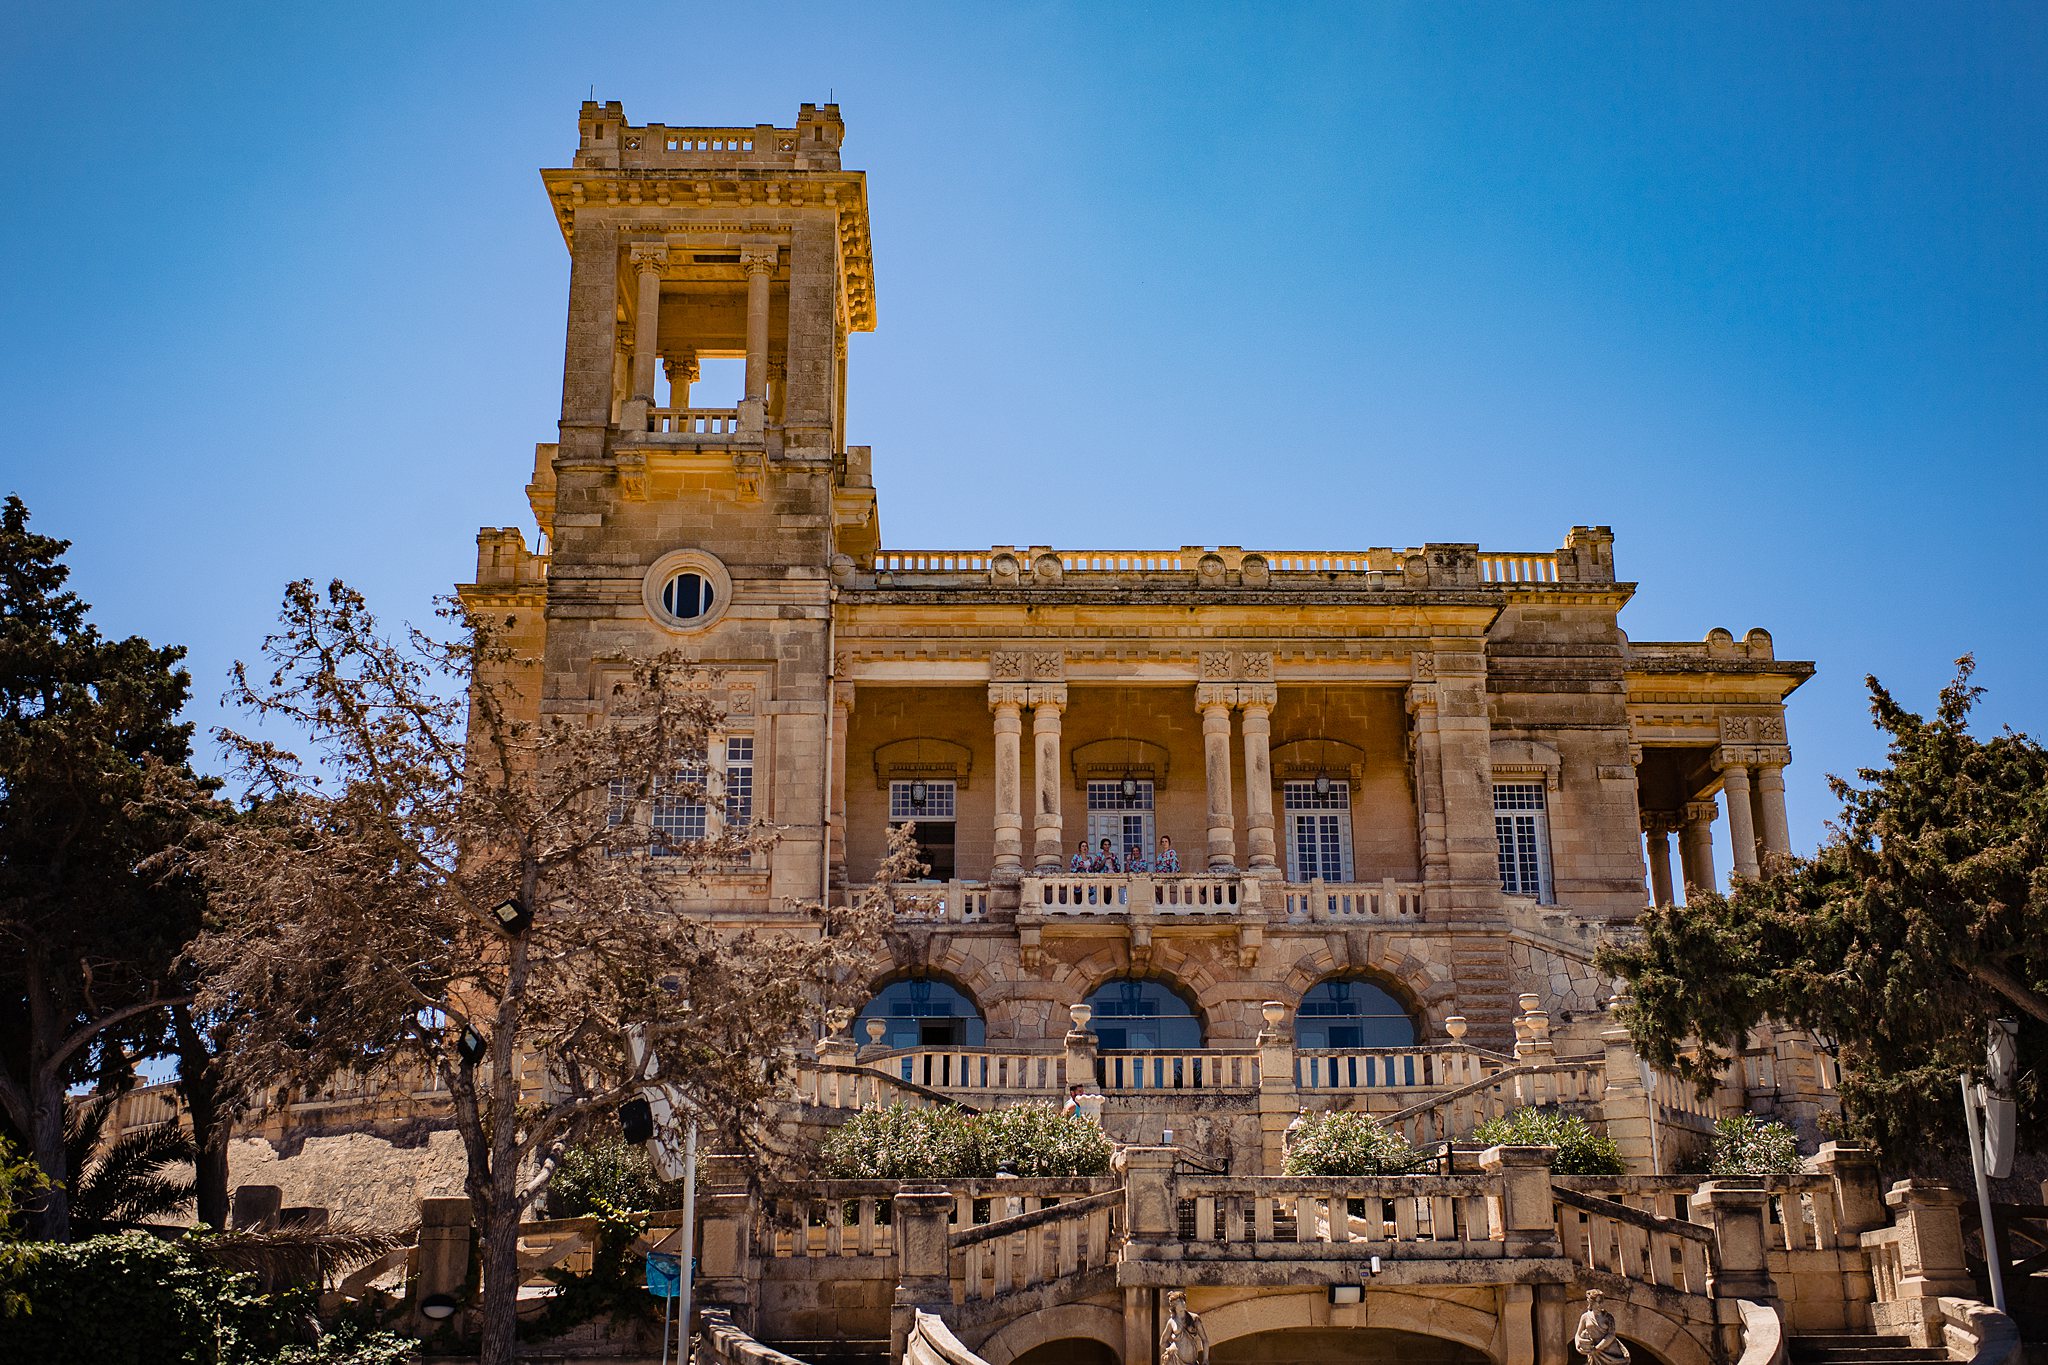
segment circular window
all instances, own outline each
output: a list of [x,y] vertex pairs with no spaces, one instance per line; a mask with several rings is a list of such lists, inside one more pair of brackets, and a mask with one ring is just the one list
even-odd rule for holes
[[709,626],[724,613],[732,597],[731,580],[723,565],[714,557],[702,551],[682,550],[665,555],[651,567],[644,582],[643,595],[649,614],[659,623],[673,631],[695,631]]

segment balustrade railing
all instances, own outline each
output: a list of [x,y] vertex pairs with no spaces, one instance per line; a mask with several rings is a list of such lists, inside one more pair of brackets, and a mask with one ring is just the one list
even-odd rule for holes
[[917,1048],[864,1057],[865,1066],[903,1082],[952,1095],[999,1097],[1004,1095],[1058,1093],[1063,1087],[1064,1053],[1035,1053],[979,1048]]
[[1175,1181],[1181,1231],[1191,1257],[1300,1257],[1307,1246],[1378,1242],[1418,1257],[1501,1253],[1497,1250],[1474,1252],[1473,1244],[1499,1241],[1490,1202],[1498,1202],[1501,1182],[1489,1175],[1459,1176],[1309,1177],[1178,1177]]
[[1468,1084],[1485,1078],[1487,1064],[1478,1052],[1469,1048],[1437,1048],[1429,1049],[1295,1049],[1295,1078],[1298,1088],[1310,1091],[1345,1091],[1401,1089],[1437,1089]]
[[990,905],[990,890],[987,884],[954,879],[943,883],[899,883],[892,890],[896,919],[959,923],[972,923],[986,919]]
[[896,1255],[894,1200],[905,1188],[943,1186],[954,1202],[950,1218],[953,1236],[1021,1214],[1030,1214],[1109,1193],[1121,1198],[1121,1185],[1112,1177],[1090,1178],[1037,1178],[903,1182],[884,1180],[822,1180],[761,1196],[756,1246],[763,1255],[776,1259],[835,1257],[888,1257]]
[[1167,551],[1091,550],[1058,552],[1064,571],[1070,572],[1181,572],[1193,568],[1181,553]]
[[1583,1269],[1614,1275],[1637,1283],[1706,1297],[1715,1241],[1713,1231],[1703,1225],[1650,1213],[1620,1202],[1573,1190],[1554,1188],[1558,1236],[1568,1259]]
[[1305,883],[1287,883],[1280,889],[1287,919],[1336,922],[1366,920],[1385,921],[1413,921],[1423,919],[1423,887],[1419,884],[1405,884],[1389,879],[1374,884],[1332,883],[1318,880]]
[[1107,1093],[1143,1091],[1205,1091],[1254,1089],[1260,1082],[1257,1053],[1208,1050],[1185,1052],[1157,1051],[1103,1052],[1096,1057],[1097,1083]]
[[656,408],[649,411],[650,431],[661,434],[701,436],[738,434],[739,428],[739,409],[703,408]]
[[1245,898],[1240,877],[1226,876],[1134,873],[1098,875],[1038,874],[1023,878],[1020,903],[1024,912],[1051,915],[1086,915],[1127,912],[1133,909],[1164,915],[1236,914]]
[[1006,1195],[994,1201],[1004,1205],[1003,1215],[986,1224],[952,1234],[949,1241],[958,1266],[954,1276],[966,1301],[989,1300],[1006,1293],[1029,1289],[1081,1271],[1112,1265],[1121,1243],[1126,1196],[1121,1188],[1062,1202]]
[[1487,583],[1558,583],[1557,554],[1553,553],[1482,553],[1478,556],[1481,580]]
[[1604,1084],[1604,1061],[1598,1057],[1557,1062],[1515,1064],[1449,1091],[1428,1097],[1381,1120],[1414,1146],[1461,1139],[1487,1119],[1507,1116],[1523,1108],[1557,1104],[1588,1106],[1600,1100]]
[[873,558],[873,570],[880,572],[985,572],[990,568],[991,553],[987,551],[943,550],[918,550],[914,551],[877,551]]

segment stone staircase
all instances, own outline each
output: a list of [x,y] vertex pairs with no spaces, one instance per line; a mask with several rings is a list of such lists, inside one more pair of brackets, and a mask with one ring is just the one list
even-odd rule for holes
[[1870,1333],[1835,1333],[1794,1336],[1786,1340],[1787,1365],[1909,1365],[1913,1362],[1947,1361],[1948,1353],[1942,1348],[1912,1346],[1908,1338]]

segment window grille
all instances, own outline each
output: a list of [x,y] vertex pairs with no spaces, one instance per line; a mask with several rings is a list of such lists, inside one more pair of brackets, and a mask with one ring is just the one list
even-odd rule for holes
[[1494,788],[1494,807],[1501,883],[1504,894],[1529,897],[1546,904],[1553,902],[1545,785],[1538,783],[1497,784]]
[[754,740],[752,736],[736,736],[727,738],[725,751],[723,824],[729,829],[744,830],[752,823]]
[[[955,819],[957,783],[951,780],[914,781],[893,781],[890,786],[890,822],[948,820]],[[923,786],[924,803],[920,806],[913,801],[914,787]]]
[[1283,784],[1283,807],[1286,819],[1290,881],[1301,882],[1316,880],[1348,882],[1354,879],[1349,782],[1330,781],[1326,792],[1317,793],[1315,781],[1290,781]]
[[1155,850],[1155,784],[1152,780],[1131,779],[1133,791],[1127,796],[1123,790],[1124,779],[1088,781],[1086,788],[1088,841],[1091,851],[1099,852],[1101,841],[1107,839],[1120,866],[1128,859],[1130,850],[1137,849],[1142,857],[1149,859]]
[[675,856],[683,850],[680,846],[705,840],[708,829],[708,805],[701,795],[706,775],[702,769],[686,770],[673,779],[657,783],[650,805],[650,851],[653,856]]

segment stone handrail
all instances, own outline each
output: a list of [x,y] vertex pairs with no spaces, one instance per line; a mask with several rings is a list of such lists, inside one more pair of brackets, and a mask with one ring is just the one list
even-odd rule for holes
[[701,1314],[701,1344],[695,1358],[712,1362],[716,1365],[805,1365],[803,1361],[758,1342],[735,1323],[728,1309],[705,1306]]
[[1348,883],[1313,881],[1306,883],[1285,883],[1280,887],[1281,904],[1289,921],[1344,922],[1363,920],[1419,921],[1424,918],[1423,889],[1420,883],[1402,883],[1389,878],[1379,883]]
[[1466,1086],[1491,1079],[1484,1071],[1487,1064],[1476,1049],[1456,1045],[1449,1047],[1354,1049],[1295,1049],[1295,1078],[1298,1088],[1309,1091],[1405,1090],[1436,1091],[1446,1086]]
[[1200,1050],[1183,1052],[1161,1051],[1102,1052],[1097,1055],[1098,1085],[1107,1093],[1150,1091],[1195,1091],[1252,1090],[1259,1085],[1259,1057],[1255,1051]]
[[902,1356],[903,1365],[987,1365],[986,1361],[963,1345],[937,1314],[920,1309],[915,1311],[915,1319]]
[[1312,1259],[1342,1252],[1334,1249],[1345,1243],[1382,1242],[1401,1246],[1406,1254],[1432,1257],[1502,1254],[1497,1246],[1473,1250],[1475,1244],[1500,1241],[1491,1208],[1501,1197],[1501,1179],[1492,1175],[1443,1176],[1291,1177],[1178,1177],[1174,1182],[1188,1252],[1199,1256],[1237,1258],[1261,1248],[1290,1247],[1289,1257]]
[[1970,1365],[2007,1365],[2022,1360],[2021,1333],[2012,1317],[1986,1304],[1972,1299],[1944,1296],[1939,1299],[1944,1345],[1952,1361],[1966,1362]]
[[1702,1224],[1656,1215],[1609,1199],[1553,1187],[1558,1234],[1567,1258],[1584,1270],[1606,1273],[1633,1282],[1702,1297],[1709,1295],[1708,1281],[1715,1262],[1713,1232]]
[[1402,1134],[1412,1147],[1455,1139],[1487,1119],[1506,1116],[1519,1108],[1552,1103],[1591,1103],[1599,1098],[1598,1079],[1604,1072],[1604,1061],[1598,1057],[1541,1063],[1518,1063],[1387,1116],[1381,1121]]
[[955,1280],[967,1300],[993,1299],[1004,1293],[1031,1288],[1070,1274],[1112,1264],[1119,1250],[1125,1194],[1120,1188],[1014,1215],[949,1235],[949,1246],[956,1258]]
[[794,1093],[800,1101],[826,1108],[843,1109],[883,1108],[899,1103],[912,1108],[948,1106],[974,1112],[973,1108],[940,1091],[876,1067],[839,1065],[830,1063],[800,1063],[794,1074]]
[[650,432],[674,435],[731,435],[739,432],[740,414],[738,408],[654,408],[649,410]]
[[1742,1351],[1735,1365],[1783,1365],[1786,1356],[1783,1320],[1777,1310],[1768,1305],[1744,1299],[1737,1302],[1741,1333]]
[[909,1048],[864,1054],[861,1064],[922,1094],[949,1098],[954,1091],[979,1095],[1056,1094],[1064,1088],[1064,1054],[1023,1052],[982,1048]]
[[953,879],[942,883],[898,883],[892,890],[895,919],[958,923],[973,923],[985,920],[989,913],[991,892],[986,883]]
[[1035,873],[1023,877],[1019,913],[1041,915],[1091,915],[1125,913],[1135,910],[1162,915],[1229,915],[1256,901],[1256,895],[1247,892],[1244,879],[1235,874],[1217,875],[1197,872],[1181,874],[1083,874]]
[[[761,1226],[756,1245],[770,1259],[833,1257],[887,1257],[896,1255],[894,1201],[907,1186],[931,1187],[934,1182],[883,1180],[824,1180],[762,1197]],[[951,1227],[967,1230],[999,1218],[1010,1201],[1017,1201],[1025,1214],[1121,1189],[1114,1177],[1065,1178],[972,1179],[940,1182],[952,1199]]]
[[1558,583],[1558,557],[1554,552],[1536,553],[1482,553],[1478,556],[1481,581],[1488,583]]
[[405,1268],[409,1271],[417,1249],[413,1244],[397,1246],[350,1271],[341,1281],[338,1287],[338,1295],[345,1301],[361,1300],[369,1296],[374,1282],[382,1278],[394,1270]]

